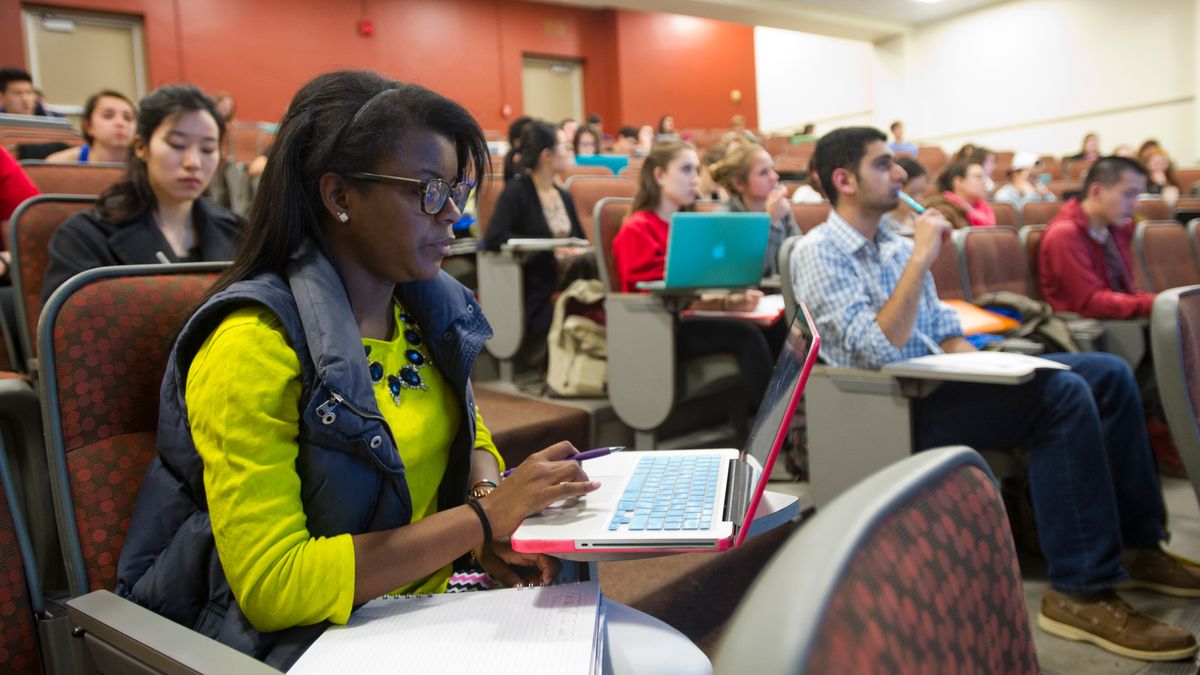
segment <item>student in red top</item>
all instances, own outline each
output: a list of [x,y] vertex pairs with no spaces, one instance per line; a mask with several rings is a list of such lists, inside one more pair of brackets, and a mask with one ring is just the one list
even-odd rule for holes
[[[17,161],[4,148],[0,148],[0,221],[7,221],[19,205],[27,198],[38,195],[39,191]],[[8,241],[6,235],[3,241]]]
[[1056,311],[1076,312],[1087,317],[1103,319],[1119,319],[1149,315],[1155,294],[1139,291],[1133,283],[1131,244],[1133,230],[1131,217],[1140,194],[1146,190],[1147,174],[1143,166],[1132,159],[1113,156],[1100,159],[1092,166],[1087,174],[1081,196],[1067,201],[1050,223],[1041,243],[1039,253],[1039,276],[1043,295]]
[[[700,182],[699,172],[700,160],[693,146],[683,141],[674,140],[656,143],[643,164],[631,211],[613,241],[613,255],[621,292],[638,292],[637,282],[663,280],[670,218],[678,211],[691,208]],[[706,355],[728,353],[736,355],[745,384],[744,391],[752,407],[756,407],[765,392],[772,364],[771,353],[762,331],[755,324],[735,319],[690,317],[679,320],[676,351],[679,361]],[[706,294],[691,304],[691,309],[753,310],[763,296],[760,290],[751,289],[727,294]]]
[[[12,214],[23,201],[39,194],[39,190],[17,162],[4,148],[0,147],[0,248],[5,247],[8,240],[8,222]],[[0,278],[7,278],[9,270],[9,252],[0,250]]]

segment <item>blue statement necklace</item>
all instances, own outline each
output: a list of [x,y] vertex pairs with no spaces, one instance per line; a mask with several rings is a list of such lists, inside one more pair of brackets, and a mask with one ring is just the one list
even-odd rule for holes
[[408,347],[404,350],[405,364],[394,374],[385,374],[384,367],[380,362],[370,359],[371,346],[364,346],[371,378],[374,384],[380,384],[386,380],[386,386],[394,404],[399,407],[401,400],[401,395],[404,390],[417,390],[428,391],[429,388],[422,377],[421,370],[433,360],[421,350],[423,339],[414,318],[406,312],[400,311],[399,317],[404,326],[402,333]]

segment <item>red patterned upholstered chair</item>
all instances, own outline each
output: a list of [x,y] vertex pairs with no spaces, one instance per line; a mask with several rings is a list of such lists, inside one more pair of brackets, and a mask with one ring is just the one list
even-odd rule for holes
[[1022,222],[1025,226],[1034,225],[1043,225],[1048,224],[1062,206],[1060,202],[1029,202],[1023,205],[1021,217]]
[[721,354],[690,359],[678,365],[675,350],[676,310],[651,293],[621,293],[612,251],[612,243],[632,205],[632,198],[607,197],[596,202],[593,213],[593,229],[587,234],[594,243],[601,279],[609,291],[605,301],[608,348],[608,394],[614,411],[622,423],[635,430],[635,447],[655,447],[655,435],[670,436],[688,428],[692,430],[712,425],[714,420],[724,420],[729,407],[724,401],[716,408],[706,407],[727,396],[739,377],[735,361],[728,355]]
[[43,670],[39,647],[36,617],[41,613],[41,590],[35,565],[32,564],[32,549],[22,515],[23,511],[14,491],[14,482],[4,453],[0,451],[0,673],[39,673]]
[[27,361],[20,368],[28,373],[35,369],[36,347],[34,340],[40,315],[44,276],[49,263],[48,247],[50,239],[61,224],[74,214],[91,207],[95,203],[96,195],[78,194],[45,194],[27,200],[13,213],[8,234],[8,249],[12,255],[11,272],[17,315],[19,348]]
[[121,163],[73,163],[49,162],[42,160],[21,160],[20,165],[43,194],[88,194],[97,195],[106,188],[120,180],[126,171],[126,165]]
[[1172,220],[1151,220],[1137,223],[1133,244],[1135,275],[1138,285],[1144,285],[1145,290],[1159,292],[1172,288],[1200,284],[1200,270],[1185,227],[1179,222]]
[[78,275],[58,289],[46,304],[39,332],[44,368],[40,383],[51,477],[71,596],[115,587],[117,559],[145,469],[155,455],[159,389],[174,336],[223,268],[222,264],[199,263],[101,268]]
[[924,451],[882,470],[853,487],[823,509],[790,538],[761,573],[735,613],[717,651],[716,673],[742,673],[750,662],[756,673],[910,673],[943,672],[1036,673],[1038,668],[1015,549],[1002,500],[983,458],[966,447]]
[[814,228],[827,220],[832,207],[827,201],[819,204],[801,204],[793,203],[791,206],[794,218],[802,234],[805,234]]
[[965,299],[970,300],[993,292],[1008,291],[1029,297],[1033,295],[1026,262],[1026,253],[1016,229],[1005,226],[973,227],[956,230],[953,235],[954,247],[958,254],[959,265],[962,270],[963,288]]
[[47,444],[51,457],[51,479],[72,600],[68,601],[69,626],[82,636],[87,653],[101,672],[141,673],[162,672],[272,672],[266,665],[114,595],[117,561],[143,475],[155,454],[159,389],[174,336],[225,266],[219,263],[104,267],[79,274],[57,290],[46,303],[38,336],[45,362],[41,384]]
[[486,229],[489,223],[499,197],[503,190],[504,183],[502,174],[486,174],[480,184],[476,192],[476,220],[478,224],[480,237],[486,234]]
[[637,188],[637,180],[626,176],[615,176],[611,175],[587,176],[572,176],[564,185],[573,198],[581,227],[587,238],[591,239],[594,231],[593,222],[594,210],[597,203],[604,198],[623,197],[633,198]]
[[1039,246],[1046,229],[1046,225],[1042,224],[1026,225],[1019,230],[1019,236],[1025,249],[1027,270],[1031,281],[1031,297],[1040,300],[1044,299],[1041,290],[1039,272]]
[[1160,293],[1155,299],[1150,320],[1151,342],[1155,373],[1167,423],[1198,497],[1200,499],[1200,285],[1170,289]]

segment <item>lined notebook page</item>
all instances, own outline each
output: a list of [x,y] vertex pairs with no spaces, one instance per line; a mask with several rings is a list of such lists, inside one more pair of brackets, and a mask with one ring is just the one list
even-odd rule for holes
[[519,672],[525,675],[585,674],[598,672],[599,585],[595,581],[535,588],[495,590],[426,596],[384,597],[369,602],[353,613],[347,625],[328,628],[288,672],[292,674],[343,672],[366,673],[494,673]]

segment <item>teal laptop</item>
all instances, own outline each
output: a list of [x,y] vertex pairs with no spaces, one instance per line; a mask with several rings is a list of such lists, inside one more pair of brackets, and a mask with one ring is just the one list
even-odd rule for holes
[[602,166],[609,169],[613,174],[617,174],[629,164],[629,157],[625,155],[609,154],[598,154],[587,156],[576,156],[575,163],[581,166]]
[[666,256],[665,277],[662,281],[638,282],[637,287],[643,290],[743,287],[756,286],[761,281],[770,227],[769,215],[765,213],[727,212],[687,212],[676,214],[671,218]]

